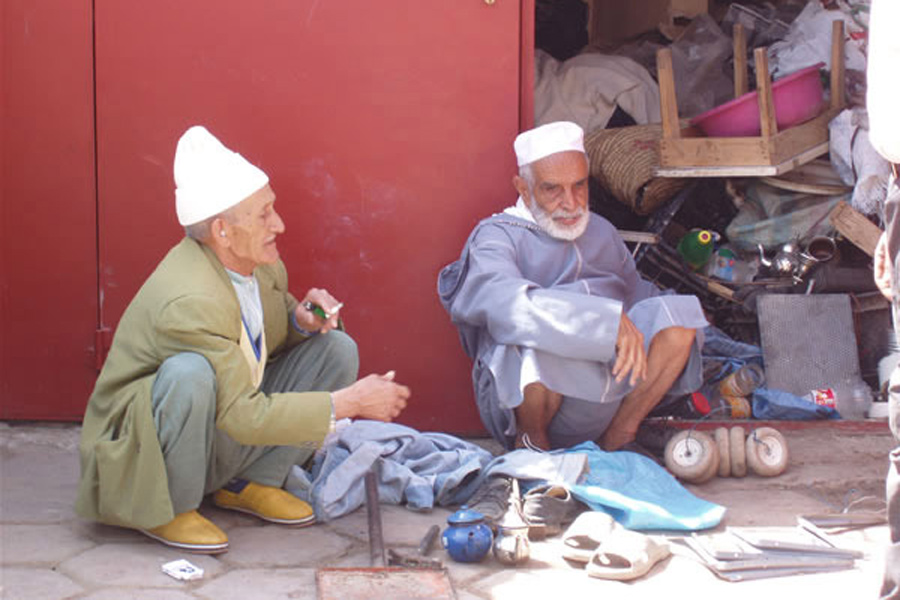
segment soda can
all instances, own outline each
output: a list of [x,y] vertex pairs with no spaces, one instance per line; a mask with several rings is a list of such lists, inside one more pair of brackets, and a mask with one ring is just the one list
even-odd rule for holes
[[833,388],[819,388],[811,391],[807,398],[819,406],[824,406],[832,409],[836,408],[836,396]]

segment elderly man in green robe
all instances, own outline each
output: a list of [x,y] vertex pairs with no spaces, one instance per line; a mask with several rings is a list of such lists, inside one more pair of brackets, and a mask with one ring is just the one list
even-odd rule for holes
[[410,390],[393,381],[393,372],[357,379],[358,357],[355,342],[340,329],[340,302],[323,289],[310,288],[301,302],[288,291],[287,275],[275,243],[285,226],[275,209],[275,195],[265,173],[226,147],[203,127],[194,126],[181,136],[175,154],[176,213],[187,234],[164,258],[137,293],[120,320],[115,338],[86,410],[80,447],[82,472],[76,509],[86,518],[138,530],[167,545],[191,552],[216,553],[228,550],[227,535],[197,510],[207,493],[222,508],[246,512],[270,522],[298,526],[314,522],[312,507],[282,489],[291,466],[305,462],[340,418],[354,417],[391,421],[404,409]]

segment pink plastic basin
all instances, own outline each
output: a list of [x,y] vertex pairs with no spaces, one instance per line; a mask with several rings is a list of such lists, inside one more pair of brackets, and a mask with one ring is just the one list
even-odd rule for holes
[[[818,115],[824,107],[822,82],[818,70],[826,65],[819,63],[790,74],[772,83],[772,92],[777,124],[779,131],[806,121]],[[737,137],[758,136],[761,132],[757,90],[753,91],[712,109],[691,119],[690,123],[700,128],[708,137]]]

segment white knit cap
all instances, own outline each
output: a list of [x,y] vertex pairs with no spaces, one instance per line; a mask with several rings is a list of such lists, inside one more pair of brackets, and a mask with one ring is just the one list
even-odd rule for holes
[[174,162],[174,172],[177,216],[180,224],[184,226],[195,224],[220,213],[239,203],[268,184],[269,178],[264,172],[246,160],[239,154],[228,149],[203,126],[193,126],[184,133],[178,141]]
[[546,124],[519,134],[515,140],[514,145],[518,166],[529,164],[552,154],[567,151],[577,151],[584,152],[584,133],[581,127],[574,123],[566,121],[559,121]]

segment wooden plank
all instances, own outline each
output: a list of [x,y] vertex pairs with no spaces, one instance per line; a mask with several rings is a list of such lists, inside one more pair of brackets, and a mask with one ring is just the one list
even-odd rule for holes
[[758,166],[771,164],[767,141],[758,137],[736,137],[732,138],[702,138],[660,139],[660,162],[663,167],[705,166]]
[[708,290],[712,292],[721,297],[731,301],[735,301],[734,295],[734,291],[727,287],[721,284],[711,280],[707,280],[706,283]]
[[654,233],[641,231],[623,230],[618,230],[618,232],[622,238],[626,243],[637,243],[641,244],[644,243],[654,245],[659,242],[659,235]]
[[844,201],[840,201],[830,213],[829,218],[837,230],[846,238],[870,256],[874,256],[875,248],[882,233],[881,229],[867,218]]
[[739,23],[734,26],[733,34],[734,70],[734,93],[736,99],[748,92],[748,74],[746,44],[746,34],[744,26]]
[[845,94],[844,57],[844,24],[841,19],[833,21],[832,35],[831,72],[830,86],[831,94],[831,107],[838,110],[844,106]]
[[697,166],[659,167],[653,170],[656,177],[671,177],[675,178],[694,177],[772,177],[785,173],[822,155],[829,151],[829,143],[826,141],[788,160],[776,165],[719,166]]
[[837,113],[830,109],[811,120],[782,131],[773,139],[772,154],[772,162],[777,164],[786,161],[810,148],[823,142],[827,142],[829,138],[829,123]]
[[754,53],[757,83],[758,99],[758,103],[760,116],[761,136],[764,138],[770,138],[777,134],[778,130],[776,121],[774,103],[772,93],[772,84],[768,68],[768,58],[766,48],[757,48]]
[[663,132],[663,138],[670,139],[680,138],[680,130],[676,96],[671,52],[670,48],[663,48],[657,51],[657,66],[660,94],[660,104]]

